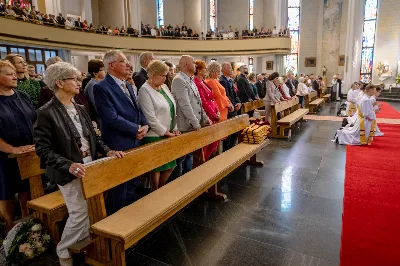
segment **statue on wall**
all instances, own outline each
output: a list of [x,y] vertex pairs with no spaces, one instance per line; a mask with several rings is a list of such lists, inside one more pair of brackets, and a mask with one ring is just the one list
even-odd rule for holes
[[385,65],[381,62],[379,63],[378,63],[377,67],[379,79],[381,81],[383,81],[391,77],[392,77],[392,71],[390,69],[389,65]]
[[325,66],[322,68],[323,76],[324,77],[325,77],[327,72],[327,68]]

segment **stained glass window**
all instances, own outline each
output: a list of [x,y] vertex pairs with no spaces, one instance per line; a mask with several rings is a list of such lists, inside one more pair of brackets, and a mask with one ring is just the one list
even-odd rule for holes
[[376,30],[376,23],[378,7],[378,0],[365,0],[365,6],[364,21],[363,30],[362,47],[361,56],[360,79],[363,82],[370,83],[372,80],[373,63],[374,51],[375,38]]
[[249,29],[252,30],[254,29],[254,0],[249,0]]
[[157,0],[157,23],[158,27],[163,26],[164,24],[164,15],[163,0]]
[[288,27],[290,31],[291,43],[291,54],[286,57],[285,62],[285,66],[286,72],[290,70],[296,75],[298,71],[298,62],[299,44],[299,40],[300,18],[300,0],[288,0]]
[[254,70],[253,57],[249,57],[249,71],[250,73],[254,72]]
[[216,13],[216,4],[217,0],[210,0],[210,27],[212,31],[216,31],[215,30],[217,26]]

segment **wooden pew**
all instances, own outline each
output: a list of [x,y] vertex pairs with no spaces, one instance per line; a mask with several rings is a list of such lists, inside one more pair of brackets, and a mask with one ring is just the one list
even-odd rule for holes
[[28,208],[35,211],[33,215],[36,218],[40,219],[52,238],[54,244],[58,243],[60,239],[59,227],[58,224],[64,219],[68,217],[67,209],[64,200],[60,191],[58,191],[45,195],[41,177],[45,170],[40,168],[40,160],[34,150],[19,154],[13,154],[8,157],[12,158],[16,158],[17,160],[22,180],[29,179],[31,199],[27,204]]
[[308,93],[310,94],[305,95],[305,107],[308,108],[309,108],[309,104],[313,101],[317,99],[317,92],[313,91],[313,92]]
[[[307,107],[307,109],[299,108],[299,98],[294,96],[291,100],[287,101],[280,102],[273,105],[271,105],[271,137],[278,138],[290,138],[290,134],[287,136],[284,135],[285,129],[290,128],[294,124],[302,119],[309,111]],[[278,113],[281,113],[281,117],[278,121]]]
[[324,94],[322,98],[323,98],[325,102],[329,102],[330,100],[331,94]]
[[[86,263],[93,265],[105,265],[111,261],[113,265],[125,265],[125,250],[134,245],[142,238],[167,220],[201,194],[207,191],[209,195],[223,200],[227,197],[217,191],[217,182],[259,151],[269,143],[268,140],[261,144],[240,144],[226,152],[199,166],[193,170],[132,204],[107,217],[104,200],[103,192],[143,174],[170,161],[197,150],[211,143],[243,129],[249,125],[248,115],[242,115],[223,122],[172,138],[159,141],[129,151],[123,159],[110,159],[92,163],[86,167],[86,176],[81,180],[84,195],[88,202],[92,236],[94,245],[87,250]],[[111,247],[112,257],[109,252]]]
[[241,110],[241,113],[244,114],[249,113],[247,112],[253,111],[264,106],[264,101],[262,100],[255,100],[255,101],[243,103]]
[[325,102],[326,101],[322,98],[318,99],[317,99],[309,103],[309,107],[310,113],[316,113],[318,107],[323,105]]

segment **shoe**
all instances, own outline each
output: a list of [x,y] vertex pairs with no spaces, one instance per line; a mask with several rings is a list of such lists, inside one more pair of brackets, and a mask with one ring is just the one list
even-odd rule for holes
[[64,259],[60,258],[60,266],[73,266],[73,261],[72,257],[68,259]]
[[377,137],[384,136],[384,133],[381,132],[377,133],[379,132],[375,133],[376,138]]

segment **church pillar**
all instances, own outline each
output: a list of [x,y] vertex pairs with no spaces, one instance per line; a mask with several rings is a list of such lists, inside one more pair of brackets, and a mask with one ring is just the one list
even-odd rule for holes
[[277,12],[276,13],[276,26],[278,30],[283,29],[287,26],[288,18],[288,0],[280,0],[282,1],[278,1],[278,2],[276,5]]
[[346,93],[351,84],[356,81],[360,80],[361,51],[362,45],[362,37],[364,14],[364,0],[349,0],[348,23],[346,38],[345,62],[344,77],[344,84],[346,84],[345,88],[344,93]]
[[140,71],[140,69],[139,56],[138,54],[129,54],[131,55],[127,55],[127,57],[128,61],[132,64],[134,72],[136,72]]
[[210,8],[209,6],[210,4],[208,0],[201,0],[201,26],[200,37],[202,31],[204,35],[203,37],[205,37],[206,34],[208,29],[209,29],[209,18]]
[[116,0],[112,1],[106,0],[99,0],[99,20],[100,24],[106,26],[106,27],[111,26],[112,30],[116,27],[120,28],[122,26],[126,26],[125,23],[126,22],[125,17],[125,1],[123,0]]
[[129,19],[128,20],[132,27],[132,28],[140,31],[141,27],[140,7],[140,0],[128,0]]

